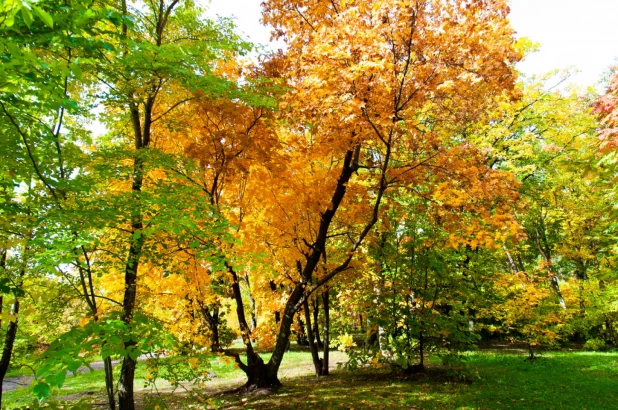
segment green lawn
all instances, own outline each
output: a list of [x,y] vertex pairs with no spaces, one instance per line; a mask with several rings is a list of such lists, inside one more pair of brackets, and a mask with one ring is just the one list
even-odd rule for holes
[[[567,353],[558,352],[546,353],[533,363],[526,361],[525,355],[481,352],[468,354],[468,374],[479,375],[473,382],[462,382],[435,363],[430,364],[427,374],[407,377],[389,370],[366,370],[356,373],[336,371],[329,377],[318,379],[311,375],[312,367],[308,351],[287,352],[281,371],[282,386],[276,393],[268,395],[257,394],[253,395],[222,394],[221,391],[243,384],[243,373],[232,365],[223,363],[216,358],[210,359],[211,369],[218,376],[201,388],[199,396],[191,395],[177,389],[173,395],[170,386],[163,383],[158,384],[159,393],[172,409],[206,409],[210,408],[233,409],[360,409],[366,408],[393,409],[612,409],[618,408],[618,353],[571,352]],[[103,401],[101,371],[67,379],[66,387],[55,393],[56,397],[90,393],[99,402]],[[6,394],[5,404],[23,402],[28,389]],[[345,356],[339,352],[334,352],[333,363],[344,360]],[[140,390],[140,398],[153,397],[151,390]],[[143,370],[139,370],[136,388],[143,385]]]
[[406,378],[391,372],[366,371],[354,374],[340,372],[319,381],[312,377],[301,377],[290,380],[275,394],[267,397],[250,397],[224,396],[219,398],[217,407],[227,409],[296,409],[306,408],[317,409],[486,409],[618,409],[618,353],[547,353],[532,364],[524,359],[526,355],[486,353],[469,354],[469,367],[472,372],[478,372],[479,380],[470,383],[460,382],[435,366],[431,366],[427,374]]

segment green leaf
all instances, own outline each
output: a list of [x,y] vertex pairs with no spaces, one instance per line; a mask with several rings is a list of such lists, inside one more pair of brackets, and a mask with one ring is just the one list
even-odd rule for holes
[[128,351],[128,355],[131,359],[136,360],[141,355],[141,351],[138,349],[132,349]]
[[70,65],[71,72],[72,72],[76,79],[81,80],[82,78],[82,72],[81,67],[77,64],[74,63]]
[[20,10],[26,26],[30,27],[33,21],[33,18],[32,13],[25,7]]
[[67,363],[67,366],[68,370],[74,373],[81,367],[81,362],[79,361],[74,361]]
[[62,105],[69,109],[76,111],[80,108],[79,107],[78,105],[75,101],[68,99],[63,99],[62,101]]
[[51,16],[45,11],[39,7],[33,5],[33,9],[35,12],[44,23],[51,28],[53,28],[53,20]]
[[51,392],[51,388],[48,384],[43,382],[39,382],[34,386],[33,391],[33,392],[39,401],[49,396]]
[[55,385],[59,388],[61,388],[63,385],[66,378],[67,371],[66,370],[62,370],[55,375]]

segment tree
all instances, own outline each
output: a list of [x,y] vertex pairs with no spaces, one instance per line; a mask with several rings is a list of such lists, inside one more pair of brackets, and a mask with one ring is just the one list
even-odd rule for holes
[[618,135],[618,72],[616,67],[612,67],[609,79],[609,83],[606,92],[595,101],[595,111],[601,118],[605,126],[601,130],[599,134],[602,141],[602,149],[609,151],[614,150],[617,146],[616,136]]
[[[83,159],[81,150],[76,141],[84,141],[85,132],[75,121],[74,116],[83,114],[75,100],[82,88],[81,74],[84,63],[106,44],[100,37],[102,25],[108,24],[116,16],[112,13],[101,13],[100,9],[89,10],[90,1],[74,1],[64,7],[47,2],[16,1],[4,3],[0,29],[3,33],[1,43],[2,57],[6,63],[1,68],[3,81],[0,87],[0,124],[6,137],[2,146],[3,155],[2,186],[5,200],[1,203],[4,222],[12,221],[14,226],[5,230],[9,237],[21,236],[25,241],[20,249],[10,246],[3,251],[13,254],[18,253],[22,259],[19,278],[15,283],[20,290],[26,274],[54,266],[49,260],[47,250],[57,237],[45,237],[47,221],[58,210],[63,211],[72,192],[82,191],[81,182],[71,178],[74,171],[80,168]],[[4,372],[8,365],[15,336],[18,322],[16,318],[9,327],[3,357]],[[13,309],[16,316],[19,309],[19,301],[15,300]],[[72,244],[70,254],[74,256],[77,244]],[[70,135],[66,135],[67,128],[71,130]]]
[[613,168],[599,162],[596,132],[598,124],[591,110],[591,95],[575,89],[555,90],[569,74],[554,72],[538,78],[524,78],[519,85],[522,98],[518,101],[502,100],[493,114],[496,119],[487,127],[478,129],[473,139],[483,150],[491,167],[513,173],[521,183],[522,200],[516,210],[520,228],[507,237],[503,247],[486,257],[486,269],[496,274],[485,286],[495,287],[494,299],[490,293],[480,315],[480,326],[496,332],[502,331],[514,340],[524,340],[538,346],[555,344],[558,340],[596,338],[612,327],[612,292],[604,282],[610,278],[613,262],[611,248],[613,234],[611,203],[608,199],[606,181],[611,178]]
[[[233,81],[213,72],[219,61],[245,52],[251,47],[235,35],[229,21],[216,23],[202,19],[200,10],[190,2],[160,2],[128,6],[125,1],[117,5],[90,1],[66,4],[42,4],[30,7],[28,2],[7,4],[9,17],[1,28],[12,35],[3,45],[4,56],[11,63],[2,67],[7,82],[3,83],[2,124],[12,139],[5,149],[22,171],[17,178],[7,179],[9,190],[30,175],[41,201],[34,206],[46,216],[37,232],[44,234],[37,243],[44,251],[43,268],[62,275],[89,308],[90,324],[69,334],[98,347],[105,358],[109,406],[115,407],[110,355],[118,352],[124,357],[119,386],[119,408],[133,408],[133,376],[137,357],[147,347],[137,343],[143,317],[135,321],[138,274],[164,257],[156,242],[172,239],[181,246],[189,247],[191,234],[206,237],[223,224],[215,212],[201,213],[196,219],[201,225],[186,223],[181,230],[173,227],[181,220],[176,212],[195,212],[196,198],[203,199],[203,193],[185,190],[174,193],[156,173],[172,162],[177,165],[183,161],[162,154],[154,147],[156,130],[167,126],[168,113],[195,97],[198,90],[206,97],[246,96]],[[46,375],[35,389],[40,397],[49,392],[49,384],[61,385],[67,371],[62,362],[80,363],[80,347],[69,351],[62,348],[71,339],[61,338],[49,351],[41,373]],[[107,109],[105,120],[113,135],[92,141],[83,126],[89,105],[100,101]],[[111,289],[102,288],[102,272],[112,275],[124,271],[120,297]],[[164,208],[166,196],[179,204],[176,208]],[[123,342],[119,350],[117,344],[109,339],[120,334]],[[209,249],[210,239],[206,238],[201,246]],[[29,10],[34,10],[41,20],[33,19]],[[119,181],[126,177],[131,180],[130,185]],[[8,164],[7,174],[16,173]],[[118,305],[122,311],[118,321]]]
[[[513,84],[512,63],[518,58],[506,17],[509,9],[501,2],[481,2],[463,5],[457,2],[419,2],[409,6],[392,1],[347,2],[336,5],[326,1],[267,1],[264,18],[289,45],[278,63],[278,70],[290,90],[284,97],[278,132],[282,149],[282,164],[275,174],[267,168],[259,168],[252,172],[249,185],[262,210],[251,218],[251,241],[256,251],[267,248],[268,264],[276,269],[275,284],[283,284],[284,307],[281,312],[273,354],[267,364],[254,352],[241,296],[234,290],[242,336],[247,349],[248,363],[238,363],[248,376],[248,386],[270,386],[279,384],[277,373],[288,342],[294,317],[308,297],[340,273],[350,269],[355,255],[378,220],[385,192],[392,187],[412,187],[434,166],[449,166],[441,155],[462,142],[445,131],[450,128],[458,128],[462,121],[481,117],[487,96],[507,91]],[[333,252],[333,238],[341,234],[351,239],[344,253]],[[232,283],[238,283],[238,275],[231,271]]]

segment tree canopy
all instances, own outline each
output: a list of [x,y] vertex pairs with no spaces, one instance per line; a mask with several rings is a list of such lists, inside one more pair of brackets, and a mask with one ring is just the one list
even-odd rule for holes
[[[228,356],[247,375],[246,389],[279,386],[279,368],[291,340],[309,346],[317,376],[328,376],[331,346],[348,352],[347,369],[392,364],[409,373],[422,372],[427,354],[439,354],[448,365],[459,361],[459,353],[481,342],[504,340],[526,343],[532,359],[538,349],[573,340],[600,349],[618,344],[615,201],[618,77],[614,71],[603,96],[559,88],[560,72],[537,78],[521,77],[514,67],[530,49],[530,42],[514,37],[507,1],[265,0],[262,20],[285,45],[284,49],[256,57],[258,48],[243,39],[230,19],[209,20],[193,1],[9,0],[0,5],[0,152],[0,310],[5,340],[0,365],[0,383],[14,363],[32,362],[36,377],[34,393],[41,400],[63,385],[68,374],[97,359],[104,362],[107,407],[133,410],[135,369],[144,354],[173,358],[166,370],[150,362],[152,373],[178,384],[209,379],[198,363],[203,354]],[[241,339],[244,355],[231,346]],[[122,360],[115,374],[112,359]]]

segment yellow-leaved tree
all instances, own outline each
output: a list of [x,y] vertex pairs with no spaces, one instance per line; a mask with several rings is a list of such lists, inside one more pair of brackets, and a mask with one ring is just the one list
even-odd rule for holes
[[[465,125],[483,120],[483,112],[498,94],[509,93],[514,83],[513,63],[520,57],[513,47],[513,33],[507,20],[508,8],[503,1],[426,1],[404,2],[387,0],[334,2],[322,0],[285,1],[272,0],[264,2],[264,21],[274,26],[275,34],[287,43],[287,50],[276,57],[277,71],[287,88],[273,124],[278,140],[278,168],[255,165],[249,173],[246,192],[258,206],[241,224],[243,244],[254,253],[264,253],[267,262],[261,276],[271,275],[280,303],[279,321],[273,321],[274,352],[266,364],[253,349],[241,294],[234,292],[243,339],[248,352],[247,363],[238,360],[239,366],[248,374],[248,386],[270,386],[279,384],[277,373],[287,345],[294,316],[311,295],[339,274],[352,268],[355,255],[379,219],[386,192],[395,188],[412,191],[428,182],[447,183],[449,175],[465,174],[466,159],[475,148],[466,141]],[[273,298],[272,293],[264,292],[264,297]]]

